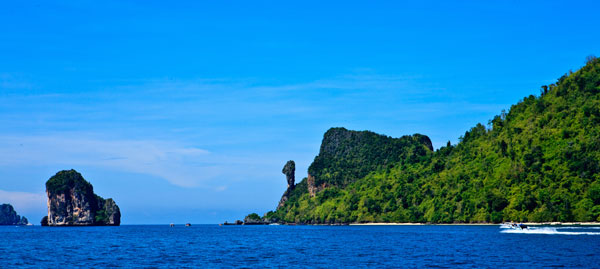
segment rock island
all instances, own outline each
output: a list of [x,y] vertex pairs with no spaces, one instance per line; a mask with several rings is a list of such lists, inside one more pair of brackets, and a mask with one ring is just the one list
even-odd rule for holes
[[58,172],[46,182],[46,187],[48,211],[48,216],[44,217],[41,222],[42,226],[119,226],[121,216],[120,209],[112,198],[105,199],[95,194],[93,190],[93,186],[83,178],[81,174],[74,170],[64,170]]

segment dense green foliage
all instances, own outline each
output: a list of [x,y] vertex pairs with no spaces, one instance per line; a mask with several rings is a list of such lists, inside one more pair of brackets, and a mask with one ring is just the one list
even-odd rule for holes
[[256,213],[252,213],[248,215],[244,218],[250,220],[255,220],[259,221],[263,219]]
[[308,173],[315,177],[315,186],[335,186],[342,187],[363,177],[374,170],[403,161],[413,161],[433,150],[431,143],[428,137],[418,134],[411,136],[404,136],[400,138],[393,138],[368,131],[350,131],[343,128],[332,128],[325,133],[319,154],[308,169]]
[[[556,84],[542,87],[540,96],[531,95],[489,121],[488,127],[478,124],[463,135],[457,145],[448,145],[434,152],[426,151],[411,155],[390,145],[387,139],[373,139],[358,150],[355,143],[340,143],[329,149],[331,142],[324,139],[320,154],[308,170],[318,180],[330,183],[313,197],[308,192],[306,178],[298,184],[283,207],[267,214],[268,218],[285,222],[308,223],[389,222],[427,222],[431,223],[525,221],[600,221],[600,60],[591,57],[586,66],[575,72],[561,77]],[[372,154],[382,152],[386,153],[377,157]],[[394,156],[387,160],[383,156]]]
[[244,218],[246,220],[254,220],[259,221],[263,219],[259,216],[259,215],[255,213],[250,213],[252,214],[247,214],[249,215]]
[[81,194],[93,194],[93,188],[91,184],[82,177],[82,175],[72,168],[71,170],[64,170],[60,171],[50,178],[46,183],[46,188],[47,192],[54,193],[64,193],[72,189]]

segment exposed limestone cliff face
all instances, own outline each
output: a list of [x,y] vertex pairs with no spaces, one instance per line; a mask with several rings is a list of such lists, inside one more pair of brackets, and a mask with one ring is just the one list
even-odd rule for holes
[[27,219],[27,218],[19,216],[15,210],[14,209],[12,205],[8,204],[1,204],[0,207],[0,225],[26,225],[29,223]]
[[103,204],[99,202],[99,207],[101,210],[97,212],[96,220],[97,219],[106,219],[106,224],[109,225],[119,225],[120,223],[120,218],[121,216],[119,208],[111,197],[107,199],[106,200],[105,199]]
[[279,209],[289,198],[289,196],[290,192],[294,189],[295,185],[295,163],[293,160],[289,160],[284,166],[281,173],[285,174],[288,185],[286,190],[282,196],[279,203],[277,208]]
[[74,170],[62,170],[52,177],[46,182],[46,187],[48,211],[47,226],[82,226],[105,225],[120,225],[120,209],[112,199],[105,199],[94,194],[92,185],[83,178],[80,173]]
[[311,197],[313,197],[316,195],[317,189],[316,185],[315,184],[315,180],[314,176],[310,175],[310,173],[309,172],[307,179],[307,185],[308,191]]

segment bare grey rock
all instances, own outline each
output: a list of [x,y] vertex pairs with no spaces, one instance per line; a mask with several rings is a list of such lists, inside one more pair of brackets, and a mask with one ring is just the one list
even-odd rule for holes
[[278,205],[277,209],[278,209],[283,206],[288,199],[291,192],[295,187],[295,163],[293,160],[289,160],[284,166],[281,173],[285,174],[288,185],[286,190],[282,196]]
[[307,186],[310,196],[313,197],[315,196],[318,190],[316,185],[315,184],[315,180],[314,176],[312,176],[309,172],[307,179]]
[[288,190],[291,186],[292,189],[295,185],[295,163],[293,160],[289,160],[284,166],[282,170],[282,173],[285,174],[287,180],[288,186]]

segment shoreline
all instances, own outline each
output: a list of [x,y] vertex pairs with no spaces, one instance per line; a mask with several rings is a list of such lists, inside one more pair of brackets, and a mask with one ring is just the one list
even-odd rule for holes
[[[394,225],[399,226],[404,226],[427,225],[439,225],[443,226],[458,225],[481,226],[494,225],[501,225],[504,223],[380,223],[351,223],[347,225],[356,226],[390,226]],[[600,226],[600,222],[563,222],[565,223],[559,222],[522,222],[522,224],[536,226],[596,226]]]
[[474,225],[478,226],[485,225],[499,225],[501,224],[487,223],[351,223],[347,225],[358,226],[384,226],[388,225],[403,226],[409,226],[428,225]]

